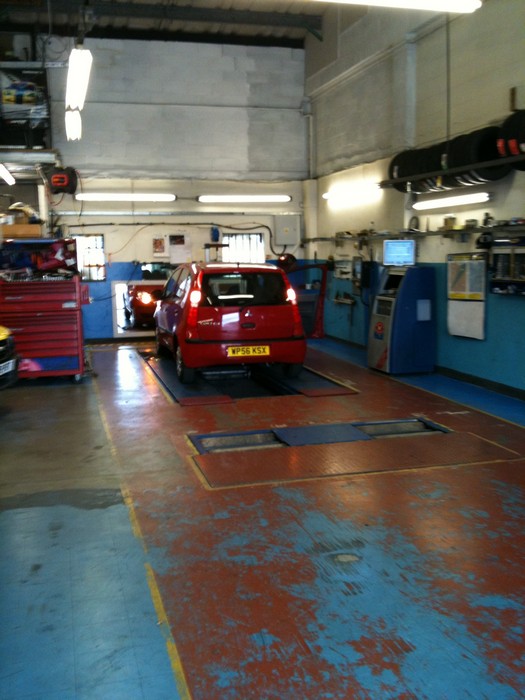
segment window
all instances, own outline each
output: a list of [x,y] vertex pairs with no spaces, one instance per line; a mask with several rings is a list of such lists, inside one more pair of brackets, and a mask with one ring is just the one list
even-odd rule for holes
[[232,233],[223,234],[223,241],[228,247],[223,248],[222,257],[223,262],[265,263],[264,239],[262,233],[248,234]]
[[202,286],[204,296],[203,305],[221,306],[258,305],[278,305],[287,303],[285,282],[281,274],[277,272],[251,272],[247,273],[208,274],[203,277]]
[[77,252],[77,264],[82,280],[89,281],[104,281],[106,277],[104,247],[104,239],[103,235],[95,234],[90,235],[84,235],[72,236],[76,242]]
[[185,294],[190,285],[191,281],[191,275],[189,270],[183,269],[180,277],[178,281],[178,287],[175,294],[176,298],[180,300]]
[[177,268],[173,273],[166,284],[164,292],[164,297],[173,297],[177,289],[178,281],[182,271],[182,268]]

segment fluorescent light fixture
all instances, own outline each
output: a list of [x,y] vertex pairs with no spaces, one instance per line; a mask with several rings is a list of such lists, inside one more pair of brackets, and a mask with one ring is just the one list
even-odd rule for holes
[[286,203],[291,201],[292,197],[289,195],[262,195],[233,195],[201,195],[197,197],[197,201],[201,203],[227,204],[238,203]]
[[453,196],[438,199],[412,203],[412,209],[421,211],[442,208],[446,208],[451,209],[457,206],[461,206],[479,204],[488,202],[490,199],[490,194],[487,192],[481,192],[469,194]]
[[362,182],[348,183],[344,185],[336,185],[327,192],[322,195],[322,198],[328,201],[329,206],[337,209],[348,208],[354,208],[375,203],[381,199],[382,190],[377,182]]
[[8,185],[14,185],[16,181],[14,177],[9,171],[5,165],[0,163],[0,175]]
[[316,0],[323,2],[330,2],[338,4],[358,5],[411,10],[425,10],[443,13],[471,13],[483,6],[481,0]]
[[75,199],[80,201],[101,202],[172,202],[176,200],[176,195],[167,193],[138,193],[124,192],[120,193],[106,192],[90,192],[86,193],[79,193],[75,195]]
[[84,104],[88,86],[92,62],[93,58],[90,50],[80,47],[72,49],[69,59],[69,64],[67,78],[65,103],[67,108],[74,110],[82,110]]
[[82,121],[80,111],[76,109],[74,110],[66,109],[65,116],[65,127],[67,140],[70,141],[80,140],[82,136]]

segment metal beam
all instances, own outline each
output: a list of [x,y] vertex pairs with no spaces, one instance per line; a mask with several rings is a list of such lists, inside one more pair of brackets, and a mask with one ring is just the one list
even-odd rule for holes
[[[87,38],[151,41],[219,44],[242,45],[299,49],[304,48],[304,39],[280,36],[233,33],[225,31],[213,33],[204,30],[197,32],[149,28],[150,29],[131,29],[122,27],[96,26],[86,33]],[[1,32],[16,34],[16,33],[31,34],[47,31],[47,27],[42,23],[39,30],[33,23],[18,24],[10,23],[3,23]],[[59,25],[55,23],[53,27],[54,36],[74,37],[77,33],[77,27],[70,24]]]
[[[100,2],[95,1],[88,4],[89,12],[95,22],[103,17],[107,19],[128,18],[160,21],[160,20],[230,25],[247,25],[267,27],[298,28],[320,32],[322,28],[322,19],[321,15],[231,10],[225,10],[217,8],[199,8],[187,6],[161,5],[157,4]],[[30,13],[47,13],[47,3],[41,0],[32,4],[4,3],[1,10],[3,15],[14,13],[18,15]],[[71,15],[78,14],[85,3],[81,0],[53,0],[51,7],[54,16],[61,14]]]

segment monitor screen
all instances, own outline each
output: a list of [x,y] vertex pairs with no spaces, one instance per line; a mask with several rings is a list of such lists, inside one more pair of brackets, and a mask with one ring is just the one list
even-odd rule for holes
[[385,240],[383,244],[383,266],[398,266],[402,267],[406,266],[415,265],[416,261],[416,245],[414,240]]

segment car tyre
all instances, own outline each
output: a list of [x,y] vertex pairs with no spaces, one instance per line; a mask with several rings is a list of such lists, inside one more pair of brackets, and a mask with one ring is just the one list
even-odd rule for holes
[[170,354],[168,350],[165,345],[161,342],[158,327],[155,332],[155,341],[156,357],[166,357]]
[[176,372],[180,382],[184,384],[192,383],[195,379],[195,369],[186,366],[182,357],[181,347],[177,345],[175,353]]
[[299,363],[292,363],[288,364],[284,364],[283,369],[284,375],[288,378],[297,378],[300,374],[302,370],[303,365]]

